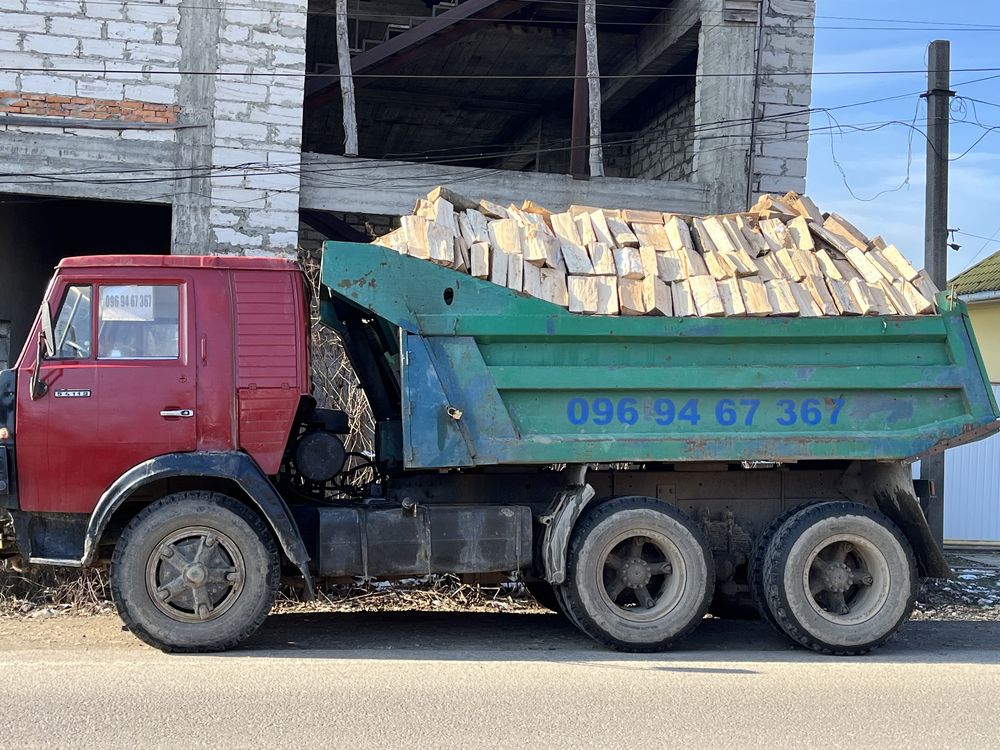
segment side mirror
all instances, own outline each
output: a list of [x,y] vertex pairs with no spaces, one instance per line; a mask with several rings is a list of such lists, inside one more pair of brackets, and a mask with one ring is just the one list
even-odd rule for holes
[[53,357],[55,353],[54,342],[54,336],[50,311],[47,302],[43,302],[41,309],[41,333],[44,338],[40,337],[40,343],[44,340],[45,352],[45,356],[49,358]]

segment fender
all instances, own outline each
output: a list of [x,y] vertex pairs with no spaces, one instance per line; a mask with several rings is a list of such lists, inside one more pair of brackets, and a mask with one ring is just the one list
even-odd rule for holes
[[566,470],[567,486],[555,498],[547,513],[538,519],[546,527],[543,538],[541,552],[545,580],[554,585],[561,585],[566,581],[567,556],[570,536],[574,527],[582,512],[595,496],[595,491],[585,480],[587,465],[569,465]]
[[309,556],[296,523],[288,507],[271,482],[248,455],[238,452],[195,452],[167,454],[145,461],[126,472],[105,491],[91,515],[85,536],[82,560],[74,563],[60,562],[85,567],[93,562],[99,542],[113,514],[137,489],[156,480],[174,477],[211,477],[232,480],[243,489],[269,523],[288,558],[302,573],[306,589],[306,597],[311,599],[313,595],[312,578],[308,568]]

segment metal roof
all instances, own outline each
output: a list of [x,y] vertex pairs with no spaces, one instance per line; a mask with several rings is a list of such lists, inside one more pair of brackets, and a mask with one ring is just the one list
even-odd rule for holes
[[982,261],[954,277],[948,284],[949,289],[953,288],[960,295],[973,294],[1000,290],[1000,251],[997,251]]

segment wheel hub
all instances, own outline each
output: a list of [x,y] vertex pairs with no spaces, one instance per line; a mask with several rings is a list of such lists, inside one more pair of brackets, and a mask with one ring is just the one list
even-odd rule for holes
[[826,590],[839,593],[847,591],[853,583],[853,577],[850,569],[845,563],[839,562],[835,562],[829,564],[826,568],[823,575],[824,586]]
[[648,584],[651,578],[650,568],[647,562],[640,558],[630,558],[623,564],[622,574],[623,578],[627,585],[634,589],[639,588]]
[[186,582],[194,587],[200,586],[204,583],[208,576],[208,572],[204,565],[196,563],[185,567],[182,574]]

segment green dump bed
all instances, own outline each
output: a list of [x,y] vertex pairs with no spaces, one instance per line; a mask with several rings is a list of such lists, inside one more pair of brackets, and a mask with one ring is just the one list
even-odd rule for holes
[[403,428],[403,457],[406,468],[598,462],[797,461],[816,459],[902,459],[981,438],[997,429],[997,409],[963,303],[938,296],[941,314],[916,317],[766,318],[687,318],[584,316],[465,275],[376,246],[332,242],[325,245],[322,268],[324,322],[343,330],[344,310],[367,311],[366,322],[399,341],[371,355],[395,382]]

